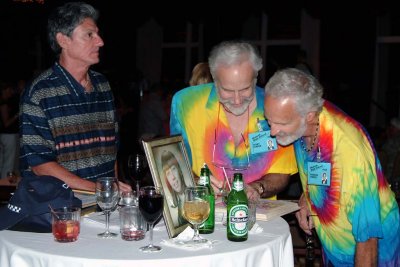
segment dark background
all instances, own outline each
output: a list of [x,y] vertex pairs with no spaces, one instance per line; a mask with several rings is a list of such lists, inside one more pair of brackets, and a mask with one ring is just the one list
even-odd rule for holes
[[[260,6],[251,1],[235,6],[231,3],[217,3],[223,7],[215,7],[215,2],[193,2],[179,6],[171,2],[158,4],[152,1],[140,3],[141,8],[136,7],[136,2],[112,0],[114,1],[87,1],[100,11],[100,18],[98,23],[105,45],[101,52],[101,62],[93,68],[106,74],[110,80],[127,81],[135,79],[136,41],[136,30],[152,16],[159,24],[171,29],[176,24],[183,24],[188,20],[195,23],[201,21],[205,24],[205,58],[212,46],[223,40],[239,38],[237,31],[249,16],[264,13],[280,22],[271,26],[270,31],[279,37],[290,35],[298,29],[293,29],[295,23],[290,22],[299,20],[301,7],[305,9],[312,17],[320,19],[320,79],[326,90],[326,97],[337,104],[365,125],[368,123],[372,84],[376,28],[376,17],[390,12],[392,7],[383,1],[374,1],[358,3],[358,7],[349,7],[347,2],[324,3],[324,7],[317,1],[281,1],[274,3],[267,1]],[[66,1],[56,0],[45,0],[44,4],[35,3],[18,3],[11,0],[1,0],[0,9],[0,80],[9,80],[14,81],[20,78],[30,79],[39,71],[52,65],[54,58],[46,41],[46,21],[50,10]],[[285,55],[270,53],[266,64],[268,75],[272,75],[276,68],[295,65],[295,50]],[[182,39],[184,34],[178,28],[175,33],[169,34],[170,38]],[[169,75],[180,75],[173,70],[178,66],[171,61]],[[398,75],[393,75],[389,83],[399,84]],[[388,108],[392,114],[388,117],[397,115],[398,107]],[[392,24],[399,24],[399,20],[396,16]],[[221,27],[228,23],[231,27]],[[394,60],[392,64],[396,65],[398,60]]]

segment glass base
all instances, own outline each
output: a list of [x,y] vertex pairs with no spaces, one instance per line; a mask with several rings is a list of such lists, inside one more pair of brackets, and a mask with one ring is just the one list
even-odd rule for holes
[[97,235],[97,236],[101,238],[114,238],[118,236],[118,234],[110,232],[104,232]]
[[201,237],[200,237],[196,239],[193,239],[183,242],[188,245],[193,245],[207,243],[208,241],[208,240]]
[[158,252],[162,250],[163,249],[159,246],[149,245],[148,246],[140,247],[139,250],[143,252]]

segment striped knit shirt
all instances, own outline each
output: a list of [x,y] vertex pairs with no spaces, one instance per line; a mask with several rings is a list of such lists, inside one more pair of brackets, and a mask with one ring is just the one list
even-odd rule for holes
[[49,162],[57,162],[71,172],[82,178],[94,181],[98,176],[114,176],[114,165],[116,157],[118,142],[118,127],[113,96],[109,83],[103,75],[94,71],[88,71],[93,88],[90,93],[85,93],[83,87],[62,67],[56,62],[53,67],[44,72],[27,87],[21,97],[20,107],[21,159],[21,167],[22,177],[34,175],[30,167]]

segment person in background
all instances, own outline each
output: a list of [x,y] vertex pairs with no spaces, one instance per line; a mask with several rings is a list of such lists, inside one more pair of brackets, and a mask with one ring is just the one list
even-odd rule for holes
[[212,173],[210,179],[216,193],[222,192],[224,180],[228,177],[233,177],[233,173],[240,171],[243,175],[247,188],[248,197],[252,199],[275,196],[279,192],[287,185],[290,175],[297,172],[293,147],[280,147],[272,151],[268,151],[266,140],[257,137],[267,136],[269,127],[264,118],[263,102],[264,98],[264,90],[256,86],[258,73],[262,66],[262,60],[256,48],[248,42],[240,41],[227,41],[221,43],[213,48],[209,57],[209,66],[214,82],[186,88],[177,92],[172,99],[170,122],[171,134],[181,134],[189,157],[194,174],[198,177],[202,166],[205,162]]
[[1,100],[0,105],[0,119],[1,117],[0,127],[0,179],[5,178],[9,172],[16,174],[16,168],[18,167],[18,163],[17,159],[19,146],[19,95],[14,92],[13,84],[9,83],[5,83],[0,85]]
[[[117,176],[116,167],[116,158],[118,146],[118,130],[114,100],[110,86],[106,78],[101,74],[89,69],[92,65],[99,62],[99,50],[104,44],[96,24],[98,13],[92,6],[82,2],[68,2],[54,10],[50,15],[48,21],[48,40],[53,51],[57,55],[57,59],[53,66],[38,76],[24,91],[21,97],[20,127],[22,144],[20,155],[21,159],[20,166],[22,178],[33,176],[52,176],[61,180],[73,189],[78,189],[94,191],[96,178],[107,176]],[[120,182],[120,190],[125,191],[132,190],[129,185]]]
[[25,88],[27,83],[26,79],[22,78],[21,78],[17,80],[16,85],[14,89],[15,91],[14,93],[18,94],[18,96],[20,96]]
[[[286,146],[293,143],[303,191],[299,201],[300,211],[295,214],[301,227],[308,235],[315,228],[323,249],[324,266],[400,266],[400,244],[399,209],[393,194],[383,174],[380,163],[371,139],[363,126],[330,102],[322,98],[323,88],[316,78],[294,68],[279,70],[271,77],[265,87],[265,116],[271,126],[271,135],[275,136],[279,144]],[[330,185],[323,185],[320,178],[325,171]]]
[[167,132],[164,126],[164,122],[168,120],[168,115],[165,110],[163,104],[163,89],[161,84],[157,83],[152,85],[149,89],[144,91],[143,99],[140,105],[139,118],[139,128],[138,132],[139,140],[146,139],[150,139],[158,137],[166,136]]
[[191,77],[189,83],[190,86],[193,86],[201,84],[210,83],[213,81],[212,76],[210,72],[209,64],[206,62],[200,62],[194,66]]
[[386,156],[387,161],[386,168],[386,175],[390,183],[396,182],[400,182],[400,166],[397,166],[400,161],[396,157],[400,156],[400,118],[392,118],[390,121],[390,125],[387,127],[385,139],[382,146],[381,151],[383,151]]
[[297,54],[296,59],[296,63],[295,68],[307,73],[308,74],[313,74],[312,69],[308,62],[307,61],[307,53],[305,50],[301,49],[300,49]]
[[165,180],[170,193],[170,197],[166,195],[167,202],[169,202],[169,206],[175,211],[175,214],[171,213],[171,216],[175,226],[177,227],[187,222],[183,216],[183,206],[185,198],[185,189],[187,188],[182,171],[176,158],[171,151],[164,150],[161,155],[161,161],[163,173],[165,176]]

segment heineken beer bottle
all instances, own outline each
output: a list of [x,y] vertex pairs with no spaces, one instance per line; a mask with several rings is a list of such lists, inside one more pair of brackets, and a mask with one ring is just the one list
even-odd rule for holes
[[241,173],[235,173],[233,181],[232,188],[228,196],[227,205],[227,236],[228,240],[237,242],[246,241],[248,237],[248,229],[247,225],[248,217],[248,201],[247,196],[244,190],[244,184],[243,179]]
[[199,226],[199,233],[204,234],[214,233],[215,219],[215,200],[214,191],[211,185],[210,176],[210,171],[207,165],[204,163],[203,167],[201,168],[199,181],[198,182],[199,185],[207,187],[209,189],[209,193],[210,213],[208,218],[203,224]]

